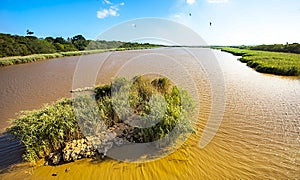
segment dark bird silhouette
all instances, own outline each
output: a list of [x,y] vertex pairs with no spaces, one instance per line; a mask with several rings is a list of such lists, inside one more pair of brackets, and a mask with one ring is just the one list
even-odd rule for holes
[[26,33],[27,31],[27,35],[31,35],[35,33],[27,29]]
[[189,13],[189,17],[190,16],[193,14]]
[[211,21],[210,23],[209,23],[211,27],[212,25]]

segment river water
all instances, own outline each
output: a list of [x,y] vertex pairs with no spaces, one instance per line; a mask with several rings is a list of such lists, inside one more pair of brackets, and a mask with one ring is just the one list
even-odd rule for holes
[[[70,57],[0,68],[0,126],[2,130],[9,125],[8,119],[16,117],[16,113],[22,110],[30,110],[42,107],[44,103],[51,103],[62,97],[71,97],[70,90],[75,87],[90,86],[94,82],[98,83],[109,82],[110,78],[121,68],[122,69],[128,60],[137,55],[164,54],[169,57],[176,58],[182,61],[183,65],[191,75],[199,91],[197,92],[201,101],[198,121],[196,127],[197,133],[191,135],[184,145],[170,155],[157,160],[141,163],[130,163],[109,159],[99,162],[86,159],[58,166],[49,166],[37,165],[32,167],[25,163],[18,164],[1,174],[3,179],[44,178],[52,178],[52,173],[57,173],[57,177],[63,179],[72,179],[82,177],[86,179],[135,179],[192,179],[207,178],[214,179],[227,178],[250,179],[256,178],[263,179],[267,178],[276,179],[291,179],[300,178],[300,82],[299,78],[275,76],[258,73],[238,61],[236,57],[230,54],[215,50],[190,48],[189,51],[204,58],[209,53],[214,53],[221,68],[221,73],[224,79],[224,84],[219,84],[225,88],[224,97],[224,109],[219,110],[222,114],[222,122],[215,136],[209,144],[203,148],[198,145],[208,118],[213,110],[211,104],[213,95],[207,74],[214,74],[213,69],[196,69],[194,65],[188,61],[188,57],[177,48],[162,48],[149,50],[117,52],[112,54],[111,52],[84,56],[84,62],[78,57]],[[3,136],[0,140],[0,161],[1,167],[5,168],[13,162],[19,162],[20,158],[17,150],[22,148],[18,145],[9,141]],[[87,64],[88,69],[92,72],[101,72],[95,77],[86,75],[85,80],[74,86],[74,75],[78,62]],[[153,64],[144,64],[144,68],[150,68]],[[161,55],[157,62],[164,63]],[[104,61],[112,56],[112,61]],[[170,69],[170,66],[161,65]],[[185,82],[189,79],[180,79]],[[98,70],[100,64],[103,68]]]

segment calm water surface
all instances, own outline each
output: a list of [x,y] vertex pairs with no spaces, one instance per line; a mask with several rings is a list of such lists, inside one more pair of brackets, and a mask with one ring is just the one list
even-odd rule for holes
[[[214,51],[222,70],[224,76],[226,91],[225,111],[220,128],[213,140],[203,149],[199,147],[199,142],[211,110],[212,90],[206,74],[215,72],[208,72],[204,69],[197,69],[188,61],[189,57],[179,49],[169,48],[163,49],[117,52],[108,63],[104,60],[111,54],[107,53],[90,55],[85,56],[86,62],[90,64],[91,71],[98,70],[94,68],[101,63],[104,67],[98,75],[96,82],[108,82],[111,76],[134,55],[157,54],[163,54],[177,58],[190,73],[196,83],[201,101],[200,106],[200,113],[197,125],[197,133],[192,135],[182,147],[175,152],[159,160],[143,163],[127,163],[109,159],[102,162],[94,162],[87,159],[55,167],[49,166],[40,166],[30,167],[25,164],[19,164],[2,174],[2,179],[45,178],[51,178],[53,173],[57,173],[59,178],[66,179],[82,177],[86,179],[103,177],[105,179],[163,179],[236,178],[251,179],[255,178],[288,179],[295,179],[300,178],[300,80],[296,78],[289,78],[262,74],[254,71],[238,61],[236,57],[224,52]],[[21,110],[30,110],[41,107],[45,103],[50,103],[62,97],[71,97],[70,91],[73,87],[73,77],[79,57],[64,58],[21,65],[0,68],[0,125],[2,129],[8,126],[7,119],[16,117],[15,113]],[[21,147],[14,143],[8,141],[6,136],[0,138],[0,164],[2,168],[7,166],[11,162],[19,162],[19,154],[9,156],[5,155],[10,152],[18,152]],[[188,49],[203,61],[207,60],[205,55],[211,52],[207,49]],[[156,62],[164,65],[163,57]],[[144,68],[149,68],[152,64],[145,64]],[[65,172],[65,168],[70,168],[69,173]]]

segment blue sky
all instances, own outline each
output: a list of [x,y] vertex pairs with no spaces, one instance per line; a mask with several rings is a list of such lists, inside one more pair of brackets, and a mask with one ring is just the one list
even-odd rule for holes
[[[101,33],[113,26],[120,23],[138,18],[155,17],[167,19],[184,24],[196,32],[210,45],[242,45],[282,43],[300,42],[300,0],[63,0],[0,0],[0,32],[21,35],[26,35],[26,30],[29,29],[38,37],[45,37],[50,36],[57,37],[61,36],[65,38],[80,34],[84,35],[87,39],[94,39]],[[212,22],[211,27],[208,22]]]

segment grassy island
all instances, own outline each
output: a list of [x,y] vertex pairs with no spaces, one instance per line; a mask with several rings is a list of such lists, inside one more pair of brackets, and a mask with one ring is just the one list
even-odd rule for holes
[[247,67],[248,66],[255,69],[255,70],[259,72],[273,74],[277,75],[292,76],[299,76],[300,74],[300,54],[291,53],[279,52],[273,52],[254,50],[247,49],[233,48],[226,47],[221,49],[223,51],[228,52],[234,55],[241,56],[243,56],[242,57],[238,59],[242,62],[247,63]]
[[[83,143],[79,146],[87,148],[88,144],[86,141],[101,137],[101,133],[114,134],[114,139],[118,139],[128,143],[141,143],[154,141],[168,135],[169,132],[176,128],[182,133],[191,132],[192,128],[190,120],[195,108],[193,101],[187,91],[182,90],[173,84],[166,78],[161,78],[153,79],[139,76],[130,81],[123,78],[118,78],[109,84],[98,86],[91,90],[91,89],[79,92],[92,92],[93,96],[85,94],[73,99],[62,99],[51,105],[46,105],[43,109],[26,112],[23,112],[21,116],[12,122],[12,126],[8,128],[8,132],[18,137],[26,149],[23,158],[28,161],[34,161],[41,158],[51,156],[54,152],[72,154],[71,149],[78,141]],[[134,126],[130,126],[130,122],[133,118],[132,113],[138,117],[142,117],[138,121],[147,121],[161,119],[153,125],[148,127],[142,128]],[[59,161],[68,161],[65,154],[58,157]],[[95,102],[96,107],[92,108],[87,107]],[[160,103],[162,99],[166,103]],[[102,122],[106,126],[100,126]],[[101,117],[101,121],[96,117]],[[91,157],[87,155],[82,157]],[[100,143],[102,139],[98,139]]]

